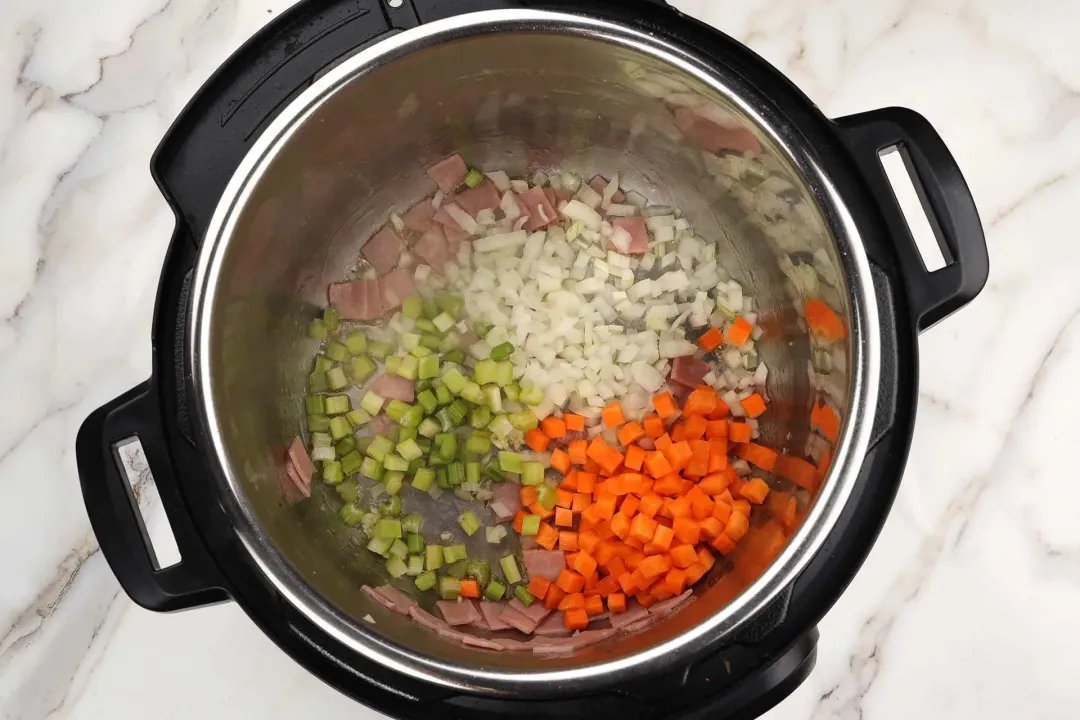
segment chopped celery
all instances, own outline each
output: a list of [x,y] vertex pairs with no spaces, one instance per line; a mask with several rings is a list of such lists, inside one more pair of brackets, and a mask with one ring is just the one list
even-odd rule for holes
[[308,336],[313,339],[320,341],[326,340],[327,334],[327,330],[322,320],[317,318],[309,322],[308,327]]
[[346,346],[339,342],[335,341],[331,341],[326,344],[325,353],[328,358],[336,362],[344,362],[349,359],[350,355]]
[[[423,553],[425,546],[425,542],[423,536],[417,532],[409,532],[406,537],[406,544],[410,553]],[[403,520],[403,529],[405,528],[406,520],[413,514],[409,514]]]
[[331,461],[336,459],[336,450],[331,446],[324,446],[322,447],[316,447],[311,451],[310,456],[311,460],[315,462],[324,462]]
[[443,558],[446,563],[450,563],[467,559],[467,553],[466,546],[463,544],[444,546],[442,549]]
[[440,341],[437,350],[441,353],[449,353],[460,350],[464,339],[457,332],[451,331],[446,334]]
[[386,456],[392,451],[394,446],[392,441],[386,437],[380,436],[374,438],[367,449],[367,455],[382,463]]
[[497,363],[497,384],[501,387],[505,387],[511,385],[513,382],[513,364],[508,360],[502,360]]
[[417,297],[411,297],[403,299],[402,303],[402,312],[406,317],[413,318],[420,318],[423,314],[423,302],[421,298]]
[[388,469],[384,475],[382,481],[387,493],[393,496],[397,496],[403,486],[405,474],[401,471],[392,471]]
[[419,361],[416,356],[410,354],[403,357],[397,370],[396,374],[406,379],[415,381],[418,377]]
[[418,513],[412,512],[402,518],[402,526],[404,531],[410,533],[419,533],[423,525],[423,517]]
[[433,437],[441,431],[441,424],[437,421],[431,418],[425,418],[420,424],[417,429],[419,434],[424,437],[429,438]]
[[459,462],[451,462],[447,467],[447,472],[450,485],[453,487],[460,485],[465,481],[465,475],[464,464]]
[[515,429],[506,414],[498,414],[489,424],[487,428],[496,438],[504,438]]
[[405,542],[401,539],[395,539],[389,550],[390,555],[405,559],[408,555],[408,548]]
[[486,435],[478,433],[472,433],[466,440],[465,447],[466,451],[478,455],[483,455],[490,451],[491,444],[490,440]]
[[412,483],[413,487],[420,491],[427,491],[431,486],[435,478],[435,472],[429,468],[422,468],[417,470],[413,478]]
[[453,395],[447,386],[444,384],[435,387],[436,397],[440,406],[451,404],[453,401]]
[[481,430],[486,428],[491,419],[492,414],[488,407],[478,406],[471,409],[469,423],[474,429]]
[[526,607],[530,607],[534,600],[534,598],[524,586],[518,585],[514,590],[515,597]]
[[400,557],[392,556],[386,561],[386,569],[388,574],[393,578],[399,578],[405,575],[408,571],[408,567],[406,564]]
[[400,344],[403,350],[408,351],[420,345],[421,336],[419,334],[406,332],[401,334],[400,339]]
[[437,300],[439,307],[444,311],[455,318],[459,316],[464,303],[459,297],[446,294],[442,294]]
[[515,350],[514,346],[509,342],[505,342],[491,349],[490,359],[497,361],[509,358]]
[[327,387],[332,390],[340,390],[348,386],[348,380],[342,367],[333,367],[326,375]]
[[329,429],[330,421],[328,417],[320,415],[308,415],[307,420],[307,424],[309,431],[325,431]]
[[507,587],[495,580],[491,580],[486,586],[483,592],[485,598],[494,602],[500,602],[504,596]]
[[354,437],[351,436],[343,439],[334,445],[335,452],[339,456],[343,456],[355,450],[356,450],[356,442]]
[[424,572],[424,558],[420,555],[410,555],[407,560],[407,564],[408,568],[407,573],[410,576],[416,577],[420,575]]
[[524,485],[540,485],[543,483],[545,470],[543,463],[532,461],[524,462],[523,466],[521,482]]
[[496,361],[488,359],[476,361],[474,368],[474,376],[475,382],[481,385],[496,383],[498,378],[498,367]]
[[483,390],[485,403],[494,413],[499,413],[503,411],[502,394],[500,388],[496,385],[492,384],[484,386]]
[[[399,495],[390,495],[387,500],[379,504],[378,509],[379,514],[385,518],[394,518],[401,514],[402,502]],[[531,517],[539,517],[537,516],[526,516],[526,518]],[[399,535],[394,537],[401,537]],[[400,531],[400,522],[399,529]]]
[[322,471],[323,482],[330,485],[335,485],[343,481],[344,477],[340,461],[334,460],[323,462]]
[[399,442],[396,449],[397,454],[406,460],[410,462],[423,456],[423,451],[414,439],[410,438],[402,442]]
[[434,298],[425,298],[423,302],[424,317],[430,320],[440,313],[440,309],[438,304]]
[[308,377],[307,389],[309,393],[320,393],[324,392],[328,389],[327,372],[314,371]]
[[449,477],[445,467],[439,467],[436,471],[437,482],[439,487],[444,490],[452,488],[449,481]]
[[471,188],[475,188],[481,185],[484,180],[484,174],[474,168],[470,168],[468,171],[464,181],[467,187]]
[[451,433],[441,433],[435,437],[435,444],[438,449],[437,454],[444,459],[448,461],[452,460],[456,456],[457,448],[457,439],[455,435]]
[[392,347],[390,343],[380,342],[369,343],[368,349],[368,353],[377,360],[385,360],[392,351]]
[[383,518],[376,523],[374,531],[375,537],[393,540],[402,537],[401,521],[390,518]]
[[535,536],[538,532],[541,519],[539,515],[527,514],[522,518],[522,528],[520,534],[524,536]]
[[480,587],[485,587],[491,579],[491,569],[487,562],[469,562],[467,566],[466,576],[477,581]]
[[332,307],[328,307],[324,309],[322,321],[324,326],[329,333],[337,332],[340,324],[340,317],[338,311]]
[[382,461],[384,468],[389,471],[405,472],[408,468],[408,460],[407,460],[396,454],[387,454]]
[[485,538],[488,544],[499,544],[506,534],[506,530],[504,526],[485,527]]
[[357,331],[349,332],[345,337],[345,345],[350,355],[354,357],[361,356],[367,349],[368,344],[366,336],[363,332]]
[[443,554],[443,548],[438,545],[428,545],[425,549],[425,566],[427,570],[432,571],[441,567],[444,559]]
[[385,359],[384,366],[386,373],[391,374],[397,374],[400,367],[402,359],[400,356],[390,356]]
[[371,445],[375,438],[371,436],[366,436],[358,438],[354,437],[357,451],[362,454],[366,454],[368,449]]
[[331,395],[325,397],[324,405],[325,407],[325,414],[330,415],[342,415],[350,411],[350,398],[346,395]]
[[461,390],[469,383],[466,379],[455,366],[444,371],[441,377],[448,390],[455,395],[460,394]]
[[464,400],[458,399],[451,403],[447,409],[451,420],[455,426],[461,424],[464,420],[468,412],[469,406]]
[[380,413],[385,402],[384,398],[369,390],[365,395],[360,404],[361,408],[373,416]]
[[325,447],[330,447],[333,443],[331,436],[329,434],[321,432],[312,432],[311,439],[312,448]]
[[383,468],[380,462],[370,457],[364,457],[357,469],[362,476],[375,480],[381,480],[383,473]]
[[328,372],[334,365],[332,361],[324,355],[320,355],[316,356],[313,369],[313,372],[322,373]]
[[438,338],[438,331],[433,322],[427,318],[418,318],[415,322],[415,327],[424,334],[434,336]]
[[438,579],[438,591],[439,597],[443,600],[455,600],[459,597],[460,591],[460,582],[457,578],[449,577],[443,577]]
[[491,330],[493,326],[481,320],[474,320],[471,327],[476,335],[483,339]]
[[538,503],[546,510],[550,511],[555,508],[557,497],[555,489],[541,482],[538,486]]
[[354,428],[362,427],[371,421],[371,415],[360,407],[347,413],[346,417]]
[[527,406],[534,407],[540,404],[544,399],[542,390],[530,384],[531,385],[523,385],[520,390],[519,400]]
[[386,415],[396,422],[411,408],[410,404],[400,399],[391,399],[386,407]]
[[422,407],[425,413],[433,413],[438,406],[438,402],[435,393],[430,390],[424,390],[416,395],[416,402]]
[[444,355],[444,360],[448,363],[453,363],[461,366],[465,361],[465,352],[459,349],[455,349],[448,352]]
[[357,483],[350,481],[337,485],[335,489],[341,499],[348,504],[352,504],[357,501],[359,494]]
[[443,312],[431,320],[440,332],[446,332],[457,323],[455,320],[450,314]]
[[423,412],[423,408],[418,405],[413,405],[406,411],[398,421],[402,428],[409,429],[417,429],[424,418]]
[[[435,351],[439,350],[441,344],[441,340],[437,335],[424,333],[421,338],[420,346]],[[434,326],[432,326],[433,330]]]
[[409,354],[418,359],[419,360],[423,360],[424,358],[431,357],[434,355],[433,349],[426,347],[422,344],[420,344],[409,350]]
[[535,414],[531,411],[526,410],[513,413],[509,416],[510,423],[514,429],[521,431],[526,431],[538,427],[539,421]]
[[512,383],[502,389],[508,401],[513,402],[519,402],[520,394],[520,388],[517,383]]
[[467,536],[472,536],[480,527],[480,522],[472,512],[468,510],[464,510],[457,518],[458,523]]
[[321,415],[326,414],[324,396],[320,395],[308,395],[305,400],[306,412],[309,415]]
[[415,586],[421,591],[427,591],[433,589],[437,583],[437,576],[433,571],[427,570],[419,575],[414,582]]
[[334,440],[339,440],[352,434],[353,429],[347,418],[343,416],[337,416],[330,419],[330,433]]
[[460,580],[465,578],[467,573],[467,564],[465,560],[459,560],[444,567],[443,570],[445,574],[456,579]]
[[498,455],[500,467],[505,472],[521,474],[524,469],[524,460],[522,455],[516,452],[500,451]]
[[367,549],[386,558],[389,553],[389,549],[393,542],[393,538],[386,538],[376,535],[367,543]]
[[[418,458],[409,462],[409,468],[405,473],[409,475],[415,475],[417,471],[418,471],[426,466],[425,458]],[[421,444],[421,448],[426,454],[426,451]]]
[[438,357],[432,355],[419,358],[417,377],[421,379],[430,379],[438,376],[440,364]]
[[465,462],[465,472],[466,482],[469,483],[479,484],[481,477],[481,464],[475,461]]
[[508,584],[512,584],[520,582],[522,577],[516,558],[513,554],[509,554],[500,558],[500,566],[503,572],[504,577]]
[[[352,476],[358,472],[362,472],[367,459],[363,458],[356,450],[345,455],[341,459],[342,471],[347,476]],[[372,477],[370,474],[366,476]]]
[[364,515],[364,511],[357,507],[351,503],[346,503],[340,510],[338,514],[341,521],[346,525],[351,527],[359,525]]
[[351,368],[351,373],[354,383],[359,384],[363,383],[374,373],[377,368],[376,364],[368,356],[362,355],[352,359],[350,366]]

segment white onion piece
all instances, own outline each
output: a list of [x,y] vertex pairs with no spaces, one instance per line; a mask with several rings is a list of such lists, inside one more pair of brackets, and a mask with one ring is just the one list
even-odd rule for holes
[[605,188],[602,197],[601,206],[605,208],[609,207],[611,205],[614,195],[619,191],[619,174],[616,172]]
[[446,211],[459,227],[462,231],[472,234],[478,234],[480,231],[480,226],[468,213],[455,203],[449,203],[444,208]]
[[528,234],[522,230],[509,233],[492,235],[487,237],[478,239],[472,243],[473,250],[479,253],[490,252],[519,247],[525,244],[528,239]]
[[505,192],[511,189],[511,182],[509,177],[505,171],[494,171],[496,172],[486,173],[486,177],[490,180],[499,192]]
[[594,231],[599,231],[602,225],[603,221],[601,217],[596,211],[585,204],[577,200],[571,200],[561,211],[563,215],[572,221],[581,222],[584,227]]
[[629,253],[633,239],[630,233],[622,227],[615,229],[611,236],[610,240],[619,252],[624,253]]

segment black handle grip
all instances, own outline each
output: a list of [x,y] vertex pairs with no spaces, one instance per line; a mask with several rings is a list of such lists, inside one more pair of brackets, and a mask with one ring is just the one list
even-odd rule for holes
[[[161,420],[151,382],[146,382],[93,412],[80,427],[76,443],[76,456],[83,496],[92,527],[105,557],[125,592],[139,605],[150,610],[168,612],[229,600],[223,581],[194,528],[176,486],[176,479],[163,441],[157,430]],[[117,445],[133,437],[139,439],[181,555],[180,562],[165,568],[159,568],[134,497],[118,456]]]
[[[889,229],[898,240],[896,248],[919,330],[925,330],[970,302],[985,285],[989,270],[989,259],[983,230],[973,198],[957,163],[939,135],[925,118],[910,109],[894,107],[843,117],[835,121],[841,128],[840,136],[861,168],[884,214]],[[927,272],[880,160],[880,152],[896,147],[901,153],[921,202],[949,264],[934,272]]]

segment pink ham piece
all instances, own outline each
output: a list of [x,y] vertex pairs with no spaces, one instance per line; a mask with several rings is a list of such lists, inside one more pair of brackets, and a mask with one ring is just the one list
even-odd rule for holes
[[504,646],[499,641],[487,639],[465,634],[464,633],[462,641],[465,645],[485,649],[500,651],[505,650]]
[[[388,584],[377,588],[372,589],[367,593],[380,602],[391,611],[404,616],[408,616],[413,608],[417,606],[416,602],[406,596]],[[369,588],[365,586],[364,590],[368,592]]]
[[461,249],[461,244],[472,236],[469,233],[456,227],[447,227],[443,229],[446,235],[448,251],[451,259],[456,259]]
[[368,428],[373,436],[385,435],[391,427],[395,424],[390,418],[381,414],[374,417],[368,426]]
[[475,217],[481,210],[498,208],[500,204],[500,196],[493,183],[485,179],[479,186],[462,191],[455,196],[455,202],[466,212]]
[[538,624],[552,613],[539,602],[534,602],[527,608],[519,599],[515,598],[510,601],[508,605]]
[[281,491],[288,505],[293,505],[310,496],[310,484],[305,485],[303,480],[291,461],[286,461],[286,476],[279,479],[279,483]]
[[436,605],[444,621],[448,624],[452,626],[468,625],[482,618],[473,601],[469,600],[461,601],[437,601]]
[[459,225],[447,211],[445,206],[442,206],[434,215],[433,220],[442,225],[445,229],[450,228],[461,229]]
[[413,206],[402,216],[402,220],[409,229],[417,233],[422,233],[428,229],[432,223],[433,218],[437,217],[437,213],[430,200],[425,199]]
[[627,632],[635,632],[646,628],[661,620],[663,616],[659,614],[651,614],[633,623],[623,626],[623,630]]
[[556,611],[537,625],[533,633],[538,636],[565,636],[571,632],[564,626],[563,611]]
[[420,239],[413,248],[413,252],[438,272],[442,272],[450,258],[446,234],[442,225],[434,224],[423,233]]
[[539,547],[539,545],[534,536],[521,536],[519,539],[520,548],[524,551],[533,549]]
[[689,388],[693,388],[703,383],[705,375],[709,372],[709,365],[695,356],[683,356],[674,359],[670,376],[671,381]]
[[448,628],[447,624],[443,621],[416,606],[409,609],[409,617],[423,628],[437,632]]
[[371,385],[371,390],[386,400],[400,400],[411,403],[415,400],[415,390],[412,382],[395,374],[383,374]]
[[610,613],[608,619],[614,629],[621,629],[631,625],[649,616],[649,611],[638,603],[635,599],[628,604],[626,612],[620,613]]
[[342,319],[351,320],[369,321],[381,317],[385,312],[379,280],[359,280],[349,283],[330,284],[328,293],[330,305],[338,311]]
[[530,644],[535,654],[566,654],[594,644],[613,636],[617,632],[613,629],[605,629],[601,630],[587,630],[567,638],[537,637]]
[[499,616],[502,621],[525,634],[531,634],[535,629],[538,623],[516,609],[507,605]]
[[302,489],[307,487],[309,495],[311,480],[315,471],[315,467],[309,456],[303,441],[299,437],[295,437],[289,445],[287,450],[288,460],[302,484]]
[[427,174],[437,185],[439,189],[445,193],[451,192],[463,183],[468,171],[467,167],[462,157],[457,153],[442,160],[427,168]]
[[[590,188],[594,190],[598,195],[603,196],[606,188],[610,181],[598,175],[588,182]],[[622,204],[626,198],[624,194],[621,190],[617,190],[612,198],[612,202],[616,204]]]
[[547,186],[543,188],[543,190],[545,196],[552,207],[557,208],[558,202],[555,190],[551,186]]
[[[363,586],[360,590],[387,609],[396,612],[396,606],[392,601],[385,597],[374,588],[367,586]],[[407,610],[405,614],[409,614]]]
[[495,484],[489,505],[499,523],[509,521],[521,507],[520,496],[520,486],[513,482],[505,482]]
[[525,568],[530,576],[540,576],[555,582],[560,571],[565,568],[565,554],[561,551],[535,550],[527,550],[523,554]]
[[362,249],[361,253],[365,260],[373,266],[380,276],[385,274],[397,266],[406,247],[404,243],[391,226],[385,226],[371,237]]
[[541,188],[534,187],[519,195],[520,202],[526,207],[529,218],[523,228],[528,232],[533,232],[548,225],[559,217],[555,208]]
[[502,612],[506,607],[503,603],[489,602],[480,602],[480,609],[490,629],[494,631],[510,629],[512,626],[504,622],[500,617]]
[[[644,218],[639,216],[621,217],[612,219],[612,228],[625,230],[631,237],[631,243],[628,252],[623,254],[635,255],[647,252],[649,248],[648,234]],[[621,252],[609,239],[607,243],[607,249]]]
[[380,279],[379,283],[385,310],[394,310],[399,307],[404,299],[414,296],[416,293],[411,272],[403,268],[397,268]]
[[698,114],[689,108],[678,108],[674,114],[674,121],[676,126],[690,142],[702,149],[715,153],[726,150],[741,152],[749,152],[755,155],[760,154],[762,148],[756,137],[744,128],[728,128]]
[[681,595],[658,602],[648,609],[649,615],[666,615],[671,613],[678,609],[685,604],[689,604],[692,600],[693,590],[687,590]]

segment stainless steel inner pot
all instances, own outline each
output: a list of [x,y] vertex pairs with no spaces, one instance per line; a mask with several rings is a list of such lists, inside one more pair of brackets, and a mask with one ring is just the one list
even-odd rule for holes
[[[541,694],[558,687],[584,689],[667,667],[724,641],[791,582],[822,542],[848,496],[867,444],[866,401],[877,393],[877,310],[862,244],[844,206],[815,160],[814,148],[803,147],[742,81],[702,62],[676,41],[577,15],[515,10],[468,14],[396,35],[341,62],[286,108],[267,130],[231,181],[202,247],[195,282],[191,344],[198,420],[238,536],[267,577],[311,621],[357,653],[416,677],[477,692]],[[740,563],[738,552],[715,569],[690,606],[641,634],[621,637],[566,657],[539,657],[526,652],[495,653],[463,647],[375,608],[358,589],[366,582],[382,583],[382,564],[364,551],[359,535],[336,521],[337,495],[317,487],[311,500],[289,508],[281,502],[282,446],[302,430],[304,383],[315,348],[303,328],[326,302],[326,287],[354,270],[360,244],[389,217],[434,191],[423,168],[455,151],[477,166],[517,174],[552,166],[589,176],[618,170],[624,183],[658,202],[680,206],[702,236],[723,240],[726,266],[756,299],[771,328],[759,351],[770,368],[768,391],[774,400],[761,429],[765,444],[802,453],[808,443],[809,411],[816,398],[829,398],[844,420],[827,478],[815,496],[802,493],[799,528],[772,564]],[[846,319],[849,345],[813,366],[815,347],[798,317],[789,262],[812,262],[814,249],[838,278],[820,291]],[[673,123],[674,107],[702,103],[753,133],[765,148],[761,158],[719,157],[692,147]]]

